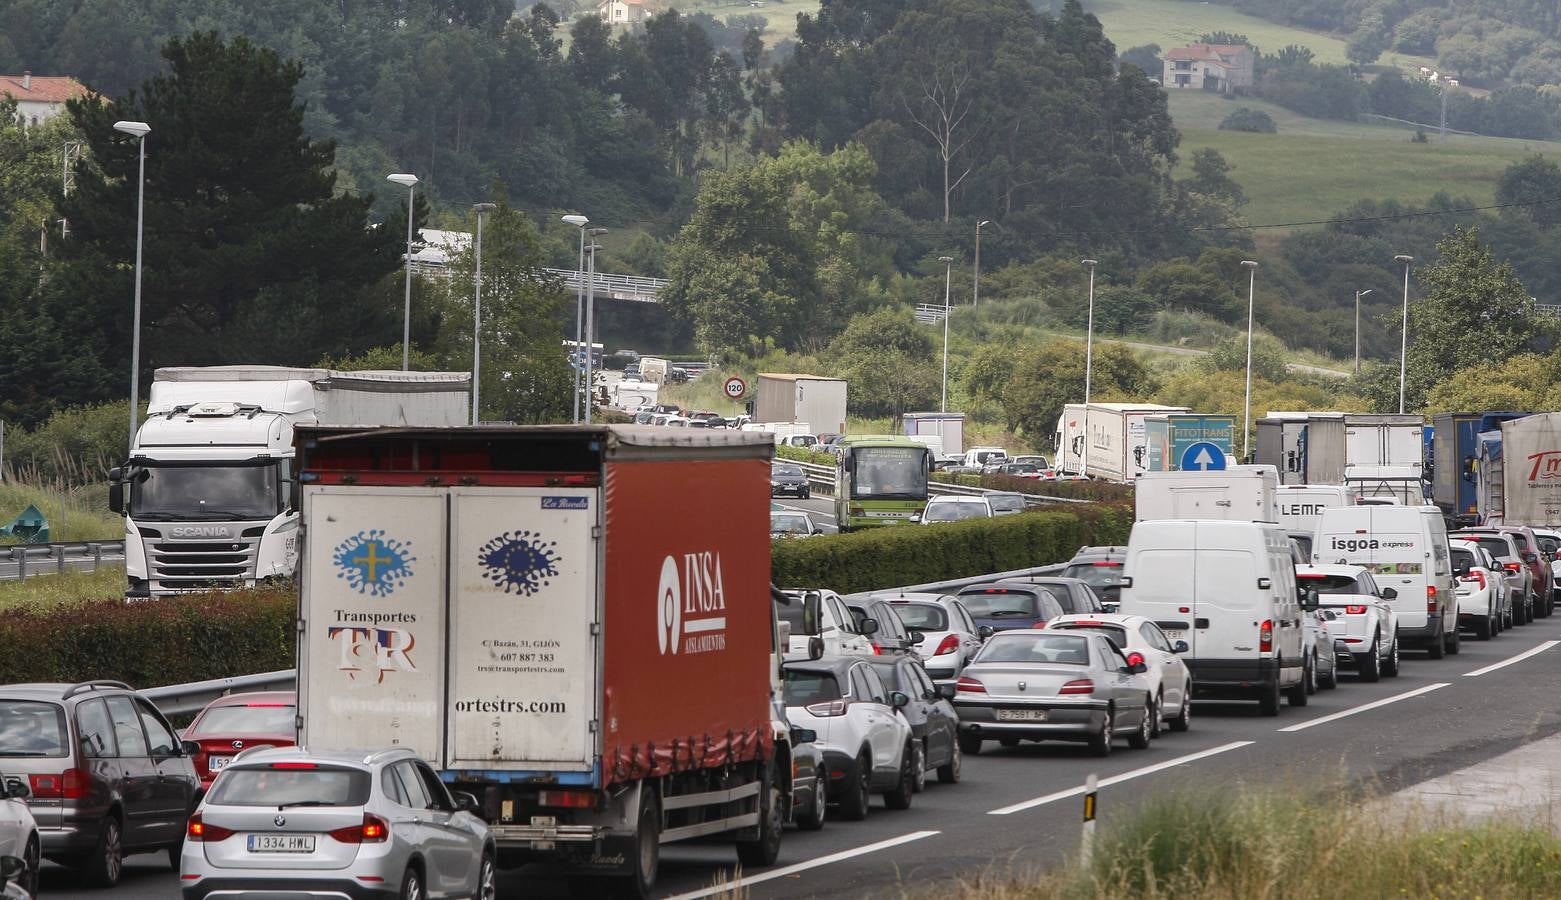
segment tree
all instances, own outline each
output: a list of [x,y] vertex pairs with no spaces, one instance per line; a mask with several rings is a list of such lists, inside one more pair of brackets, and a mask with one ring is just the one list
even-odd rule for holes
[[1426,413],[1475,410],[1542,410],[1551,408],[1557,399],[1557,355],[1546,356],[1521,352],[1498,366],[1480,365],[1455,372],[1448,379],[1433,387],[1427,398]]
[[[1255,378],[1262,378],[1275,383],[1284,381],[1287,375],[1285,347],[1275,339],[1265,336],[1255,336],[1252,348],[1252,370]],[[1216,344],[1209,354],[1200,360],[1201,368],[1208,372],[1237,371],[1245,374],[1246,364],[1246,339],[1244,335],[1225,339]]]
[[1549,228],[1561,222],[1561,165],[1538,154],[1505,168],[1499,179],[1496,192],[1497,203],[1512,206],[1511,212],[1531,220],[1542,228]]
[[1266,112],[1242,106],[1234,110],[1224,118],[1218,126],[1219,130],[1227,130],[1257,133],[1277,133],[1277,126],[1273,120]]
[[835,371],[851,384],[850,400],[854,413],[866,417],[897,416],[912,410],[929,408],[939,401],[941,372],[934,362],[934,343],[905,308],[883,307],[876,311],[854,317],[843,332],[830,343],[827,354],[835,359]]
[[[1005,414],[1034,444],[1051,437],[1065,404],[1079,402],[1084,396],[1085,346],[1079,341],[1056,340],[1035,347],[1019,355],[1003,396]],[[1114,343],[1100,343],[1094,348],[1091,372],[1092,400],[1137,399],[1150,393],[1152,386],[1147,370],[1128,347]]]
[[1212,148],[1200,148],[1193,152],[1191,160],[1193,176],[1182,182],[1187,188],[1198,193],[1227,200],[1234,208],[1246,204],[1246,198],[1240,186],[1229,174],[1232,168],[1219,151]]
[[1147,45],[1136,46],[1125,51],[1119,57],[1120,64],[1129,64],[1137,66],[1140,70],[1151,77],[1161,75],[1163,71],[1163,64],[1161,60],[1162,48],[1157,44],[1152,43]]

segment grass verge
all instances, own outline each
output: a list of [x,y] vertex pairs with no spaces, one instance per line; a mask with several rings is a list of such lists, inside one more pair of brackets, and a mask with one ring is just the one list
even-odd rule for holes
[[123,599],[126,587],[124,568],[118,564],[101,568],[93,572],[72,572],[32,576],[23,581],[0,581],[0,610],[45,610],[75,603]]

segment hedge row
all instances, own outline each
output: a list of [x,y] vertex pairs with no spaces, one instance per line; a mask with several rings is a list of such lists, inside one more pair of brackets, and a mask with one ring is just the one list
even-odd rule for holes
[[35,682],[73,682],[94,679],[118,679],[137,687],[150,687],[286,669],[294,666],[296,594],[288,588],[241,591],[224,595],[198,595],[127,604],[122,599],[86,601],[47,609],[7,611],[0,619],[0,684]]
[[985,476],[973,474],[936,472],[931,475],[931,481],[974,487],[982,487],[994,490],[1012,491],[1037,496],[1046,496],[1112,502],[1132,502],[1134,495],[1133,486],[1102,481],[1045,481],[1014,476],[998,475]]
[[898,526],[811,538],[775,541],[771,574],[777,585],[787,588],[816,587],[847,593],[931,582],[1065,562],[1083,545],[1125,544],[1133,522],[1131,508],[1120,505],[1102,505],[1085,510],[1051,511],[928,526]]

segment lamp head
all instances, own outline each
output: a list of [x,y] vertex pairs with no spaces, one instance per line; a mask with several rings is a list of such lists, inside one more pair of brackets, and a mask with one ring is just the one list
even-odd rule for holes
[[1366,289],[1359,292],[1359,296],[1364,296],[1373,292],[1373,289]]
[[1098,261],[1093,259],[1085,259],[1081,260],[1082,264],[1093,268],[1098,265]]
[[566,215],[561,217],[561,221],[567,224],[577,227],[583,227],[590,222],[586,216],[580,215]]
[[1397,255],[1394,257],[1395,261],[1407,264],[1413,261],[1414,257],[1407,255]]
[[143,138],[151,131],[150,127],[145,122],[122,120],[117,122],[112,126],[116,130],[139,138]]
[[1243,260],[1240,264],[1244,267],[1246,267],[1250,269],[1254,269],[1258,267],[1258,263],[1256,261],[1248,260]]
[[953,261],[953,258],[948,256],[939,256],[939,261],[949,264]]
[[472,207],[475,213],[481,214],[491,212],[496,209],[496,204],[489,202],[475,203]]
[[603,227],[598,227],[589,229],[588,234],[593,237],[604,235],[608,233],[608,229]]
[[419,183],[419,179],[413,174],[398,173],[388,175],[386,180],[405,187],[410,188]]
[[977,227],[978,229],[987,225],[991,224],[990,220],[982,220],[977,223]]

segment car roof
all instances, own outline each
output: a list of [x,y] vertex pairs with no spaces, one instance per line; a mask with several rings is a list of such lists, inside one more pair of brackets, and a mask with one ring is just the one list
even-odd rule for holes
[[1016,497],[1023,500],[1025,495],[1020,492],[1014,491],[990,491],[985,496],[986,500],[995,497]]
[[417,759],[417,754],[408,748],[370,749],[313,749],[295,746],[283,747],[260,746],[243,752],[234,761],[233,765],[238,766],[284,762],[318,762],[363,767],[401,759]]
[[929,503],[986,503],[985,496],[940,495],[929,498]]
[[1097,559],[1107,559],[1120,556],[1126,558],[1128,547],[1119,545],[1105,545],[1101,546],[1082,546],[1068,562],[1070,563],[1090,561]]
[[135,690],[120,682],[102,681],[89,681],[80,683],[46,682],[24,683],[0,686],[0,697],[19,699],[53,700],[57,701],[74,700],[82,697],[115,694],[134,694]]
[[783,669],[788,670],[818,672],[826,672],[839,675],[845,673],[852,665],[866,658],[857,656],[826,656],[816,660],[788,660],[783,663]]
[[1004,581],[995,581],[966,586],[959,591],[960,595],[979,593],[990,591],[1025,591],[1040,594],[1044,585],[1036,582]]
[[1151,620],[1143,616],[1130,614],[1110,613],[1085,613],[1083,614],[1066,614],[1048,622],[1048,628],[1055,625],[1062,624],[1095,623],[1125,627],[1134,627]]
[[207,708],[218,707],[258,705],[259,706],[280,705],[296,705],[297,695],[295,691],[257,691],[224,695],[211,702]]

